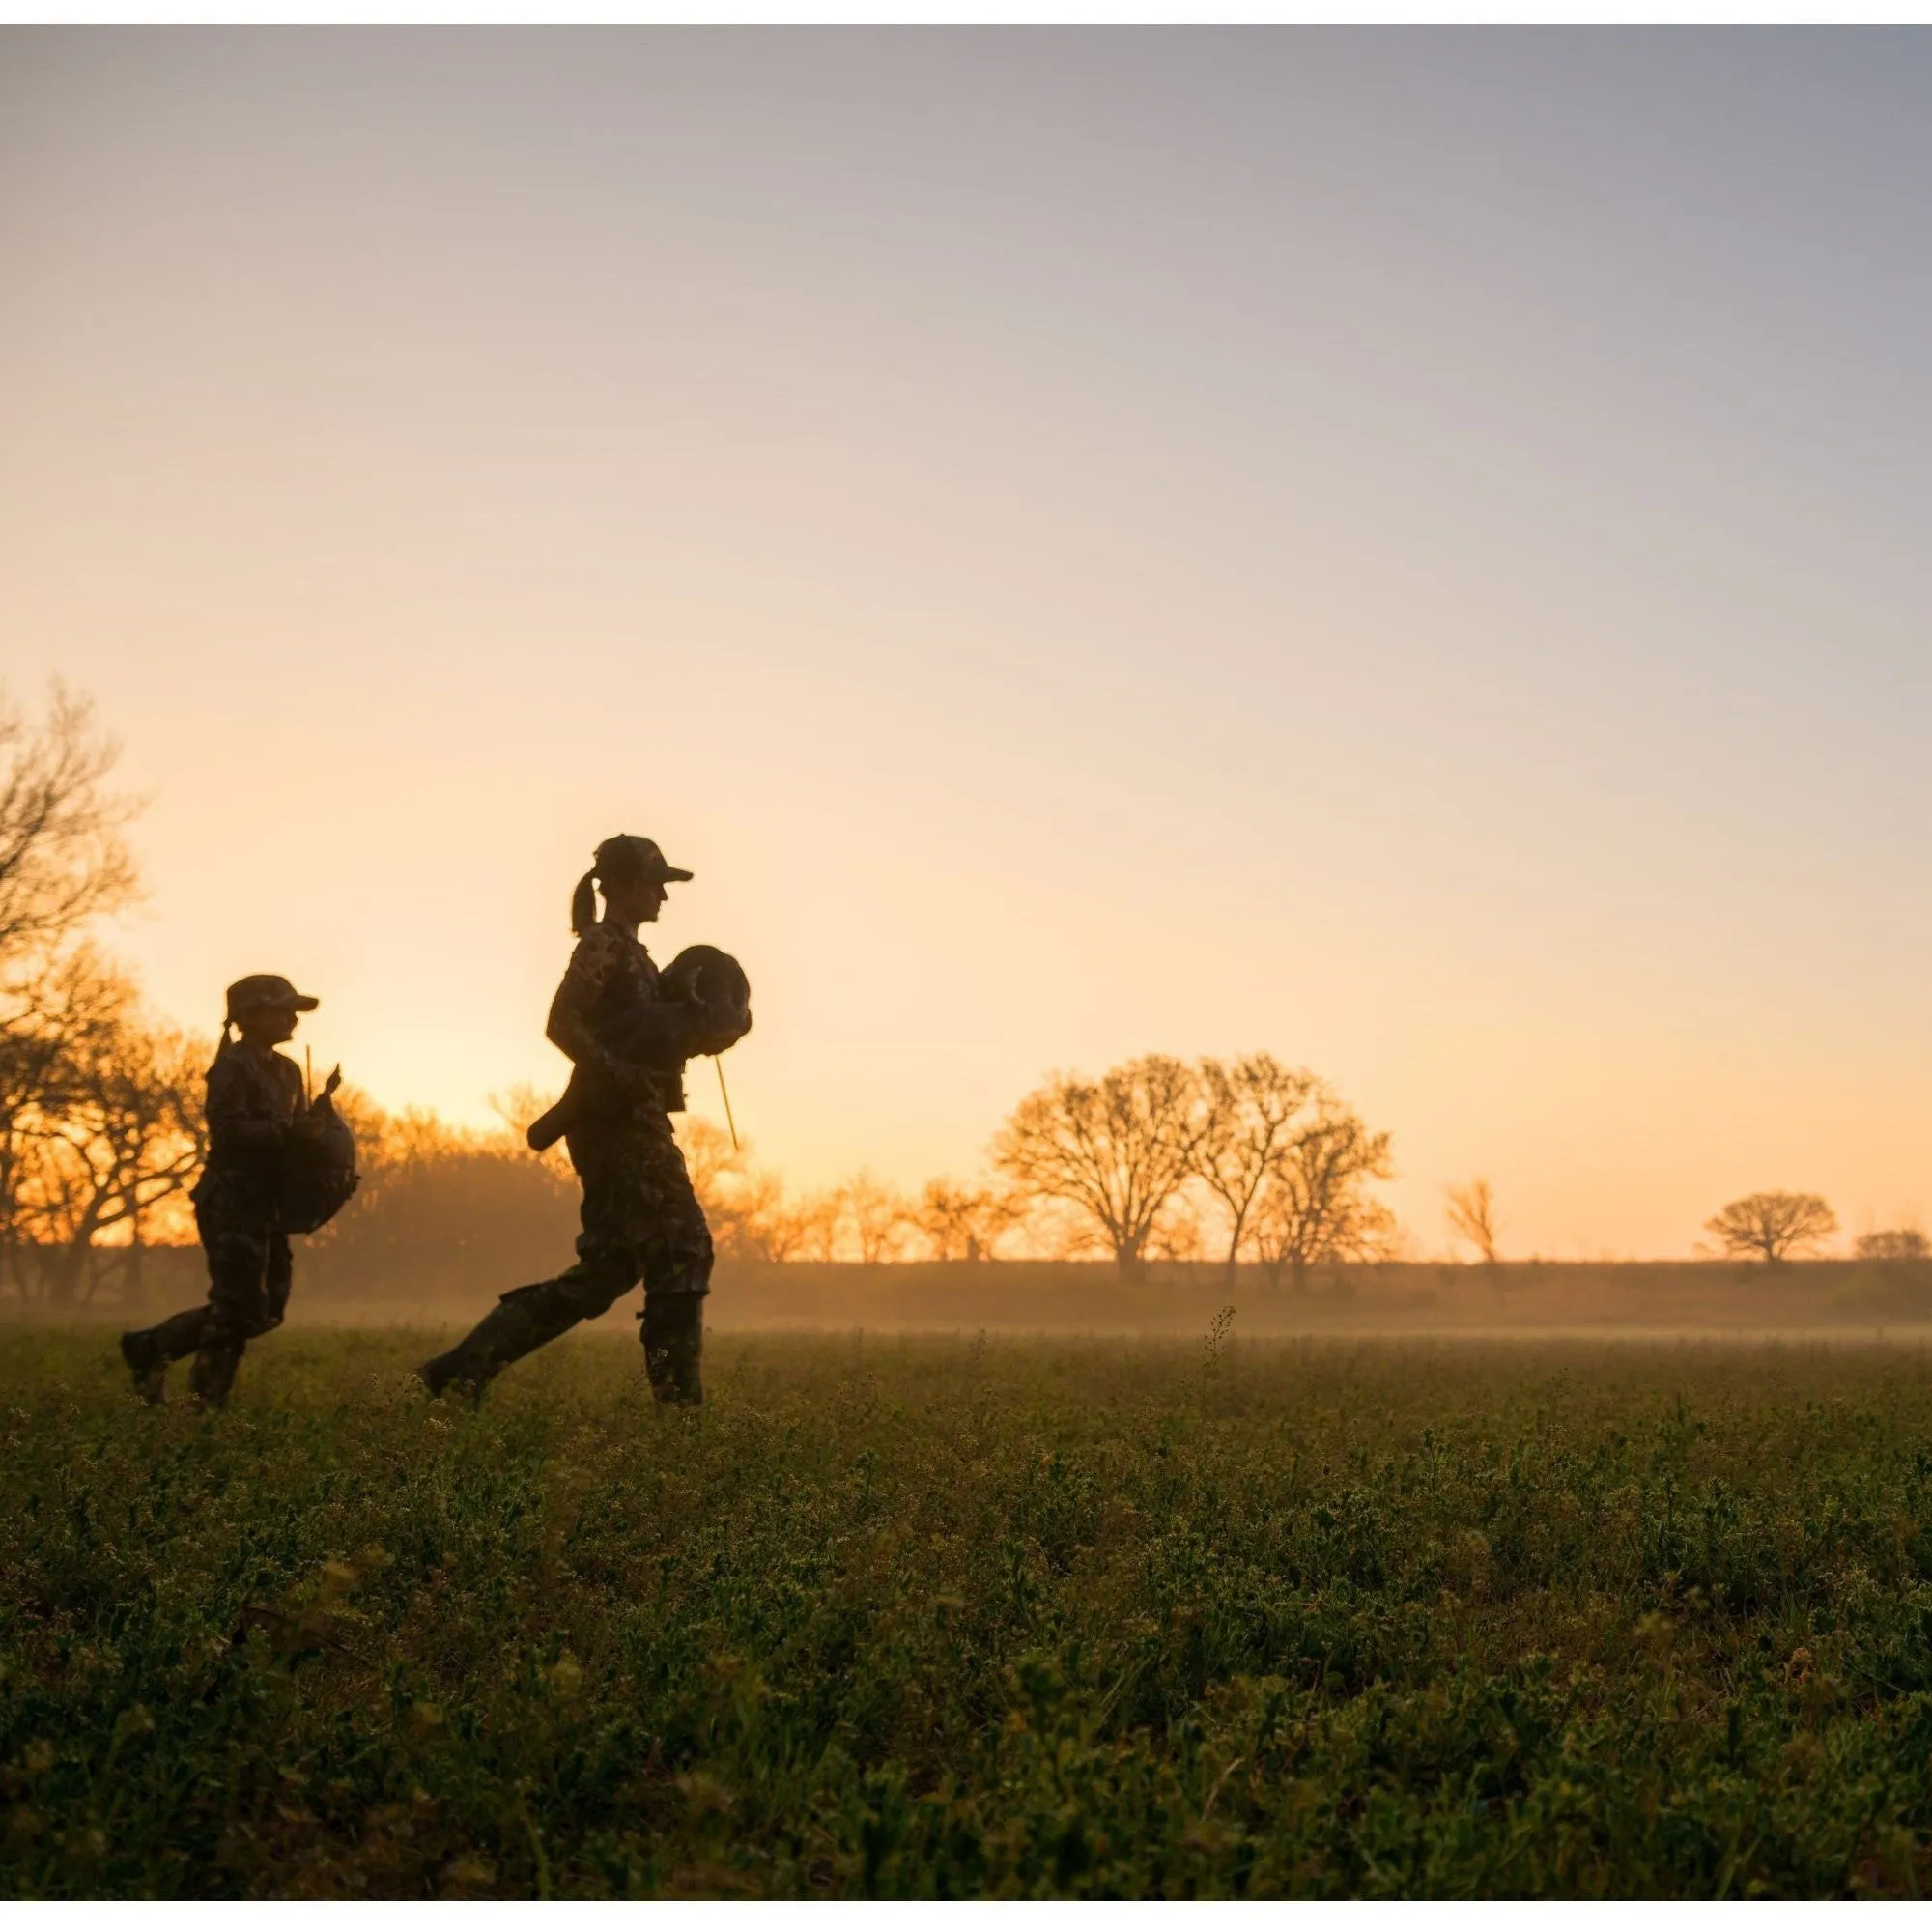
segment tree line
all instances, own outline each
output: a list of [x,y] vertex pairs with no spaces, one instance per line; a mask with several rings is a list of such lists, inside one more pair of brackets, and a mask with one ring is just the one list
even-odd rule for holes
[[[1259,1051],[1230,1060],[1142,1055],[1096,1076],[1056,1072],[1021,1099],[993,1136],[984,1172],[902,1193],[864,1169],[833,1186],[797,1194],[708,1122],[684,1120],[678,1134],[722,1256],[740,1261],[889,1262],[1107,1258],[1128,1278],[1155,1263],[1218,1261],[1231,1284],[1239,1265],[1257,1266],[1273,1286],[1301,1288],[1317,1266],[1399,1257],[1408,1243],[1375,1186],[1392,1177],[1391,1144],[1318,1075]],[[85,700],[56,688],[38,721],[0,701],[0,1296],[72,1307],[108,1286],[138,1302],[147,1254],[195,1238],[186,1196],[206,1153],[202,1085],[215,1043],[153,1012],[134,979],[91,935],[138,897],[138,874],[125,836],[138,804],[110,785],[117,751]],[[522,1130],[554,1097],[526,1087],[497,1097],[494,1127],[458,1127],[420,1108],[392,1114],[351,1088],[337,1097],[356,1131],[365,1179],[356,1199],[313,1243],[327,1277],[469,1286],[526,1268],[538,1279],[573,1235],[578,1194],[560,1149],[531,1155]],[[1820,1196],[1772,1192],[1734,1200],[1706,1225],[1721,1252],[1775,1264],[1815,1249],[1838,1225]],[[1448,1190],[1448,1228],[1498,1269],[1498,1216],[1488,1180]],[[1878,1262],[1923,1259],[1925,1236],[1909,1227],[1861,1236],[1856,1252]]]
[[795,1200],[705,1122],[684,1130],[688,1161],[722,1254],[745,1259],[855,1261],[1107,1257],[1128,1277],[1154,1262],[1219,1258],[1230,1278],[1242,1262],[1258,1264],[1272,1282],[1303,1285],[1311,1266],[1388,1255],[1400,1239],[1394,1217],[1370,1187],[1391,1174],[1388,1134],[1372,1130],[1319,1076],[1258,1052],[1231,1062],[1145,1055],[1096,1076],[1056,1073],[1021,1100],[993,1138],[987,1174],[973,1179],[936,1179],[915,1194],[902,1194],[863,1172],[840,1185]]
[[[1372,1131],[1316,1076],[1257,1053],[1230,1063],[1144,1056],[1096,1078],[1058,1074],[1023,1098],[994,1139],[987,1174],[967,1182],[942,1177],[906,1195],[863,1170],[836,1186],[797,1195],[705,1122],[685,1122],[680,1136],[721,1253],[735,1259],[883,1262],[1105,1255],[1130,1275],[1156,1260],[1194,1260],[1217,1242],[1231,1270],[1244,1258],[1298,1282],[1315,1264],[1379,1253],[1394,1236],[1394,1220],[1367,1188],[1388,1173],[1388,1135]],[[71,1307],[113,1282],[138,1300],[146,1252],[194,1239],[186,1195],[206,1154],[202,1082],[215,1043],[152,1012],[132,977],[91,939],[98,923],[137,899],[139,883],[126,835],[138,804],[109,783],[119,748],[99,728],[91,703],[57,687],[39,721],[0,701],[0,1294]],[[575,1210],[575,1189],[558,1155],[529,1155],[521,1130],[551,1097],[526,1089],[500,1097],[497,1129],[462,1129],[419,1109],[391,1114],[349,1089],[339,1101],[356,1130],[365,1179],[357,1198],[315,1244],[333,1270],[433,1274],[523,1258],[543,1268]]]

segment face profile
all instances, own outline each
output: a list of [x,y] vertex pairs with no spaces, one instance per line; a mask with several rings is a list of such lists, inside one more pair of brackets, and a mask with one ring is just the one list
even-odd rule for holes
[[244,1009],[236,1014],[236,1027],[244,1039],[270,1046],[283,1043],[292,1038],[298,1028],[299,1016],[297,1008],[287,1005],[255,1005]]

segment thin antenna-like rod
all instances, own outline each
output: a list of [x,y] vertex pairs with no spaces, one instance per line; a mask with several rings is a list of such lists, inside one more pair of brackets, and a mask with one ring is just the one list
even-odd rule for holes
[[736,1129],[721,1058],[714,1054],[714,1065],[717,1071],[734,1151],[740,1151],[740,1144]]

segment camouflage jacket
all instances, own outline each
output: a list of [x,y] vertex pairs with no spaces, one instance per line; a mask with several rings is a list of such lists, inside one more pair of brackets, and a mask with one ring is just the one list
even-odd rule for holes
[[622,1113],[658,1120],[684,1107],[682,1065],[692,1024],[685,1009],[665,1002],[658,969],[642,943],[616,925],[601,921],[587,928],[578,942],[551,1009],[547,1035],[573,1062],[578,1077],[586,1077],[600,1103],[615,1102]]
[[224,1038],[207,1077],[208,1159],[191,1196],[200,1207],[215,1207],[251,1218],[273,1213],[282,1157],[294,1122],[304,1106],[302,1075],[293,1060],[273,1050],[263,1052],[239,1040]]

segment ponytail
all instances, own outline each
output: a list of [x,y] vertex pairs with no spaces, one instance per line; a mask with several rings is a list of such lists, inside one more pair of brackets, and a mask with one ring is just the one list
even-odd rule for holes
[[209,1068],[209,1076],[212,1077],[215,1066],[232,1043],[231,1033],[234,1018],[230,1015],[224,1017],[217,1042],[214,1058]]
[[622,883],[636,877],[690,878],[690,873],[668,868],[655,842],[626,834],[604,839],[594,850],[592,867],[579,880],[572,896],[571,913],[573,931],[581,937],[597,921],[596,887],[602,881],[608,901],[610,884]]

